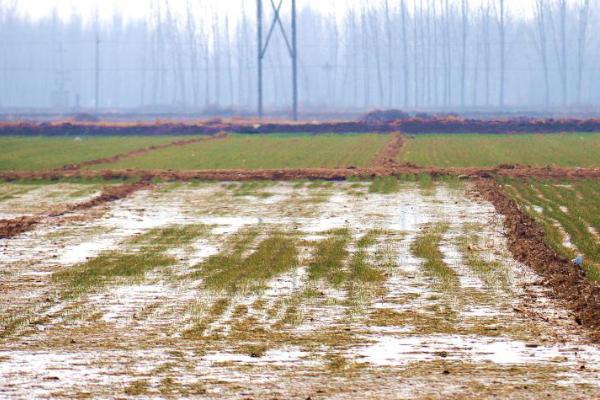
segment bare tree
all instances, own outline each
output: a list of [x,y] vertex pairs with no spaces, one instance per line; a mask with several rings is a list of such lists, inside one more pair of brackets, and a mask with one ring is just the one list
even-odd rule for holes
[[433,100],[436,107],[439,105],[438,69],[438,37],[439,31],[438,27],[437,6],[437,0],[431,0],[430,4],[430,8],[432,13],[433,24],[433,28],[432,35],[433,35],[432,64],[431,68],[432,70],[432,78],[434,98]]
[[465,107],[466,74],[467,62],[467,47],[468,25],[468,4],[467,0],[462,0],[461,6],[462,24],[462,34],[461,69],[461,107]]
[[545,104],[548,106],[550,102],[550,88],[549,73],[547,51],[546,21],[545,17],[547,5],[545,0],[536,0],[535,9],[535,18],[536,22],[538,51],[540,52],[541,61],[543,73],[545,90]]
[[376,72],[377,85],[379,94],[379,100],[378,104],[383,106],[384,102],[384,94],[383,81],[382,70],[381,53],[379,37],[379,28],[378,17],[375,10],[371,9],[369,12],[370,19],[370,23],[372,34],[372,41],[373,45],[375,62]]
[[487,0],[485,4],[482,7],[481,11],[482,15],[481,19],[482,31],[482,36],[484,52],[484,65],[485,87],[485,104],[488,108],[490,106],[491,90],[491,42],[489,25],[490,27],[490,17],[491,13],[490,0]]
[[452,84],[452,51],[451,46],[452,42],[451,37],[451,10],[449,0],[444,0],[443,13],[443,35],[444,57],[444,89],[443,104],[447,107],[451,104]]
[[384,6],[385,10],[385,22],[387,41],[387,45],[388,77],[387,81],[388,89],[388,99],[387,103],[388,107],[392,107],[393,101],[394,88],[393,81],[393,67],[394,63],[393,58],[393,38],[392,25],[390,13],[389,0],[385,0]]
[[186,6],[187,12],[187,23],[186,25],[189,55],[190,59],[191,75],[191,85],[192,99],[194,107],[198,107],[199,103],[199,88],[198,55],[196,24],[194,20],[192,11],[191,0],[187,0]]
[[578,61],[577,70],[577,103],[581,105],[582,98],[582,94],[583,72],[586,58],[587,36],[589,18],[590,0],[582,0],[579,11],[578,48],[577,57]]
[[365,6],[361,10],[361,28],[363,65],[363,97],[364,101],[363,105],[366,107],[370,107],[370,95],[369,62],[369,53],[368,49],[370,48],[369,31],[367,21],[367,10]]
[[499,103],[500,107],[503,107],[505,102],[505,70],[506,64],[505,53],[506,31],[505,18],[506,20],[505,11],[505,0],[499,0],[499,14],[498,21],[500,41],[500,48],[499,52],[500,62],[500,78]]
[[566,34],[567,12],[567,0],[558,0],[559,13],[560,37],[560,53],[559,60],[560,76],[562,100],[563,105],[566,105],[568,100],[567,81],[568,66],[567,65],[567,43]]
[[403,79],[404,83],[403,87],[404,91],[404,106],[407,107],[409,106],[409,76],[408,53],[408,48],[407,25],[407,12],[405,0],[401,0],[400,7],[401,7],[402,31],[403,55],[403,73],[404,77]]
[[224,51],[226,56],[227,74],[228,79],[229,99],[228,99],[232,107],[234,103],[234,86],[233,69],[232,50],[230,40],[229,19],[227,15],[225,18],[225,47]]
[[213,37],[213,41],[212,56],[214,64],[214,97],[215,105],[218,109],[221,104],[221,62],[220,57],[221,47],[220,42],[221,38],[219,26],[219,18],[215,13],[213,20],[212,31]]
[[413,77],[414,81],[413,85],[414,91],[414,104],[417,108],[420,104],[419,101],[420,97],[420,93],[419,78],[420,74],[419,63],[419,52],[420,48],[419,44],[418,25],[418,4],[416,0],[413,3],[413,56],[412,54],[413,62]]

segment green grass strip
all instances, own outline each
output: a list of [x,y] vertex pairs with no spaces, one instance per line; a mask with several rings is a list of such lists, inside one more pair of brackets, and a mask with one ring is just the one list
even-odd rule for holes
[[376,244],[378,232],[376,231],[371,231],[358,240],[357,249],[351,258],[349,266],[349,280],[357,284],[363,284],[367,283],[380,282],[384,280],[384,276],[382,272],[373,267],[368,261],[368,248]]
[[212,256],[198,266],[198,273],[203,279],[206,287],[212,290],[225,291],[231,293],[256,291],[261,289],[268,280],[298,266],[298,251],[296,238],[279,232],[274,233],[259,243],[257,249],[248,256],[243,257],[243,253],[256,235],[255,231],[234,239],[230,246],[231,250]]
[[389,194],[398,192],[400,189],[400,181],[396,177],[392,176],[385,177],[378,177],[373,180],[370,186],[369,191],[370,193]]
[[72,298],[122,280],[130,282],[143,278],[146,273],[160,267],[167,267],[178,263],[174,257],[163,254],[170,248],[183,246],[204,235],[208,232],[205,226],[191,225],[180,227],[171,227],[152,230],[140,236],[125,244],[125,250],[107,252],[85,262],[73,266],[65,270],[54,273],[52,277],[53,281],[63,285],[62,297]]
[[309,279],[314,281],[322,279],[326,279],[331,284],[335,287],[339,287],[344,282],[345,278],[343,268],[343,262],[348,255],[347,246],[350,240],[350,232],[347,228],[331,232],[329,237],[317,243],[314,254],[310,262],[308,272]]
[[443,223],[426,226],[411,246],[411,250],[415,256],[424,260],[423,267],[427,274],[434,278],[442,288],[447,289],[457,288],[459,285],[458,277],[455,271],[444,262],[443,255],[440,249],[440,244],[444,235],[449,228],[447,224]]

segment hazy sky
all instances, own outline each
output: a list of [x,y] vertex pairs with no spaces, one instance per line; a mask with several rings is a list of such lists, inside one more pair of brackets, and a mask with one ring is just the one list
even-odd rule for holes
[[[49,15],[55,8],[60,15],[65,17],[74,13],[86,16],[90,15],[98,3],[101,16],[105,19],[109,18],[117,8],[128,18],[142,18],[146,16],[152,0],[15,0],[20,12],[36,19]],[[242,3],[246,3],[247,12],[253,15],[255,7],[255,0],[188,0],[193,4],[197,7],[206,8],[228,14],[234,17],[238,14]],[[338,13],[348,8],[363,5],[367,2],[374,4],[384,0],[297,0],[298,7],[308,5],[328,13]],[[533,0],[506,0],[515,16],[529,15]],[[187,0],[168,0],[174,9],[183,12],[186,8]],[[473,7],[479,5],[482,0],[468,0]],[[390,5],[398,4],[398,0],[389,0]],[[269,6],[269,0],[264,0],[265,6]],[[163,3],[168,1],[162,0]]]

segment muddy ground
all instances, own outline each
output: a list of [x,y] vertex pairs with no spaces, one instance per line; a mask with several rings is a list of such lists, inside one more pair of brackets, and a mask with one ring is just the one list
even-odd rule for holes
[[596,282],[592,282],[587,278],[583,268],[574,266],[572,262],[560,256],[546,243],[544,230],[529,215],[522,211],[515,201],[509,198],[493,180],[481,180],[476,183],[478,193],[493,204],[498,212],[505,216],[505,226],[508,233],[508,243],[511,253],[516,259],[529,265],[545,278],[545,284],[551,288],[555,297],[564,300],[576,315],[577,322],[592,330],[594,338],[600,339],[600,285]]
[[[54,193],[55,198],[59,196],[61,203],[52,203],[44,205],[43,201],[48,193],[38,193],[42,198],[36,199],[32,199],[31,209],[38,211],[30,215],[19,215],[14,218],[6,219],[0,219],[0,239],[8,239],[16,236],[33,229],[39,224],[44,221],[48,222],[52,221],[57,222],[64,220],[66,216],[73,213],[90,209],[127,197],[133,193],[149,186],[147,182],[137,182],[139,183],[106,186],[97,195],[89,197],[83,196],[78,203],[73,197],[78,198],[77,193],[73,196],[73,193],[65,193],[62,197],[59,190]],[[23,204],[23,199],[18,200],[18,196],[13,196],[12,203]],[[90,188],[82,187],[81,192],[86,193]]]
[[[123,198],[72,211],[68,220],[41,219],[34,229],[0,243],[0,398],[170,397],[235,398],[517,398],[599,398],[600,347],[592,343],[565,304],[554,298],[540,275],[511,256],[504,218],[496,212],[493,204],[475,195],[473,183],[424,186],[406,182],[393,194],[369,193],[369,184],[356,182],[324,183],[282,182],[248,186],[237,183],[171,183],[142,188]],[[240,235],[249,237],[239,256],[245,259],[260,251],[261,243],[274,232],[293,239],[298,254],[293,263],[274,276],[259,279],[239,287],[214,288],[210,275],[202,275],[216,255],[224,254]],[[167,254],[173,261],[131,277],[124,276],[74,293],[61,277],[83,265],[93,265],[106,254],[137,254],[149,250],[149,254]],[[339,268],[347,280],[340,283],[325,276],[314,278],[312,268],[320,247],[347,234]],[[194,228],[194,240],[164,246],[157,241],[143,242],[145,233],[168,227]],[[434,268],[416,246],[434,230],[438,232],[431,257],[439,253],[442,262]],[[370,274],[382,278],[375,283],[349,279],[357,259]],[[18,202],[57,188],[47,185],[25,193],[15,193],[10,201]]]

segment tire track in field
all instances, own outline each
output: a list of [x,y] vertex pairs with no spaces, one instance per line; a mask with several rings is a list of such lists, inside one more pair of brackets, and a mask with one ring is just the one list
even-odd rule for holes
[[86,161],[76,164],[68,164],[56,170],[61,171],[68,171],[79,170],[86,167],[104,164],[109,164],[121,161],[125,159],[139,157],[148,153],[155,151],[173,147],[181,147],[205,141],[223,139],[229,136],[225,133],[221,132],[213,136],[191,139],[185,140],[181,140],[159,145],[155,145],[108,157]]

